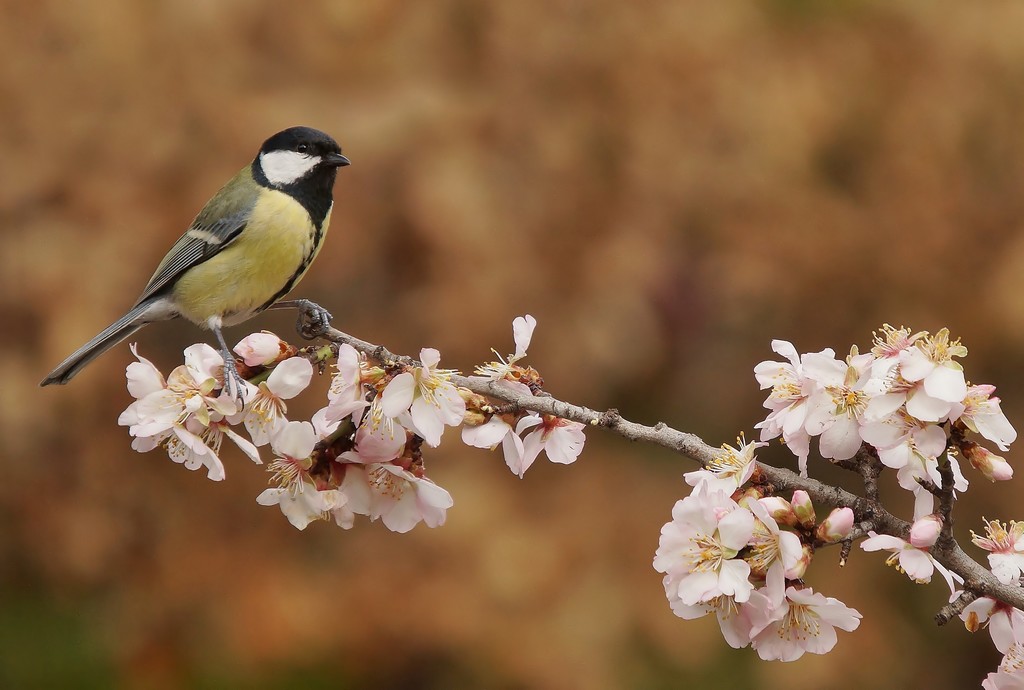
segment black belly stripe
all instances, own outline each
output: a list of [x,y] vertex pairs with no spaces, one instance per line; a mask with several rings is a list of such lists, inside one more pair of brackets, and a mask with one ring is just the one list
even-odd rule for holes
[[311,249],[288,282],[269,300],[257,309],[256,312],[260,312],[265,310],[288,294],[312,262],[322,241],[324,236],[322,224],[318,224],[315,229]]
[[311,175],[293,184],[276,187],[270,183],[260,165],[258,156],[252,166],[253,176],[257,183],[263,186],[287,194],[300,203],[309,215],[314,231],[311,249],[288,282],[270,299],[252,313],[257,313],[268,308],[285,296],[294,286],[309,266],[324,238],[324,223],[333,206],[333,186],[338,168],[317,166]]

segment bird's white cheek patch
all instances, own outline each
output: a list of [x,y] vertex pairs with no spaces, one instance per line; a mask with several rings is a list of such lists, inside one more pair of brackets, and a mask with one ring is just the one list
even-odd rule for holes
[[294,183],[310,172],[321,161],[320,157],[306,155],[293,151],[273,151],[260,155],[260,162],[264,173],[271,184],[275,186],[288,185]]

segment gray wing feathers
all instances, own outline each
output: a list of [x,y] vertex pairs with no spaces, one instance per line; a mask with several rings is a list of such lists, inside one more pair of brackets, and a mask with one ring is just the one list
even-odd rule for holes
[[189,229],[179,239],[163,259],[136,303],[137,306],[157,294],[190,268],[210,258],[228,246],[243,230],[259,197],[260,187],[252,177],[251,166],[246,166],[230,181],[216,193],[194,220]]
[[216,254],[230,244],[244,228],[250,214],[251,208],[219,220],[211,225],[204,227],[197,222],[182,236],[178,240],[160,264],[136,303],[138,305],[153,296],[187,270]]

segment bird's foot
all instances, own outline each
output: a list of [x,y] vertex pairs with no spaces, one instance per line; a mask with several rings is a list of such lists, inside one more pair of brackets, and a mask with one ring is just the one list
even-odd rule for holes
[[282,300],[268,308],[273,309],[281,309],[292,308],[299,311],[296,327],[299,334],[304,338],[310,340],[326,335],[330,329],[332,317],[331,313],[311,300],[305,299]]
[[299,299],[293,301],[295,308],[299,310],[299,315],[296,325],[297,330],[303,338],[311,340],[326,334],[330,328],[332,317],[331,313],[319,305],[307,299]]
[[240,409],[245,405],[245,394],[250,384],[239,374],[237,367],[237,362],[231,348],[227,345],[222,332],[219,316],[215,321],[211,319],[210,325],[220,346],[220,352],[223,362],[223,385],[222,392],[227,394],[236,401]]
[[222,355],[225,361],[223,372],[224,383],[223,384],[223,391],[236,401],[240,410],[245,405],[245,395],[249,384],[241,375],[238,371],[236,361],[232,353],[225,351]]

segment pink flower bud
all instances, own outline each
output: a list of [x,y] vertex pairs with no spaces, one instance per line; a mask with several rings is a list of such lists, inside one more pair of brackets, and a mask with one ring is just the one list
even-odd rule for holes
[[234,352],[241,356],[246,365],[250,367],[262,366],[271,363],[281,355],[285,348],[285,344],[279,337],[272,333],[265,331],[251,334],[242,339],[234,348]]
[[836,542],[841,541],[849,536],[852,532],[854,521],[854,514],[851,508],[845,507],[841,507],[833,510],[823,522],[818,527],[816,534],[817,538],[824,542]]
[[777,523],[792,527],[796,525],[798,521],[796,515],[790,502],[783,498],[778,496],[769,496],[761,499],[760,501],[769,514]]
[[803,544],[801,556],[793,566],[785,571],[785,578],[790,580],[803,578],[810,563],[813,556],[812,548],[809,545]]
[[912,526],[910,532],[910,542],[914,547],[921,548],[927,548],[934,545],[940,533],[942,525],[942,518],[934,513],[923,517],[915,521]]
[[1013,474],[1013,470],[1003,457],[997,455],[976,443],[968,443],[963,449],[964,453],[972,466],[979,471],[992,482],[1009,480]]
[[794,512],[801,526],[807,529],[812,529],[816,523],[816,518],[813,504],[807,492],[803,490],[795,490],[791,502]]

